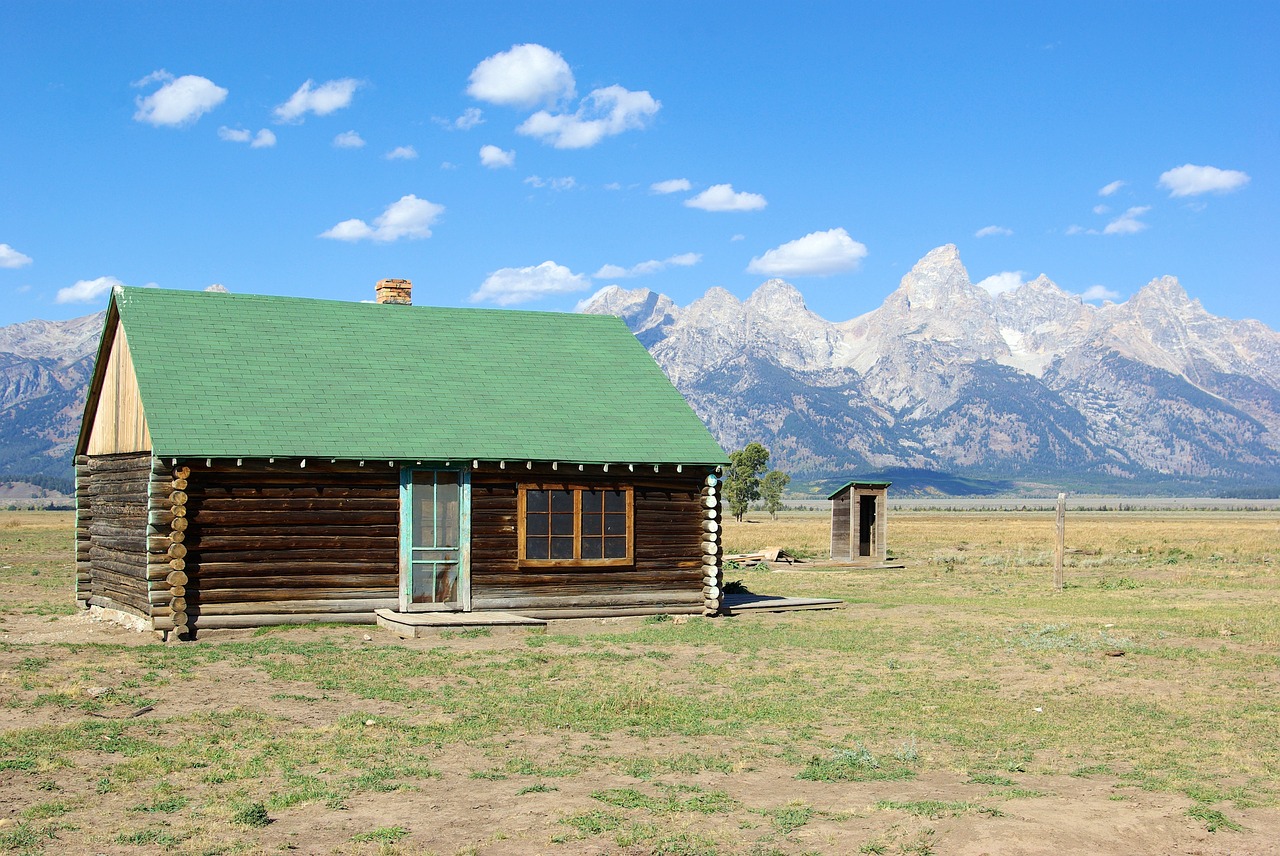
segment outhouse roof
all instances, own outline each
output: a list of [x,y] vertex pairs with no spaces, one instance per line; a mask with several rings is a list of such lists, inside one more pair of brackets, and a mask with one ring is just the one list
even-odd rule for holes
[[[718,464],[728,462],[723,450],[631,331],[616,316],[356,303],[300,298],[122,287],[114,290],[108,326],[117,313],[133,357],[141,399],[155,452],[162,456],[367,458],[453,460],[527,459],[544,461]],[[92,412],[86,414],[81,444],[91,424]]]
[[848,482],[829,495],[827,499],[833,499],[840,494],[854,487],[861,487],[882,489],[886,489],[893,483],[888,481],[862,480],[854,480]]

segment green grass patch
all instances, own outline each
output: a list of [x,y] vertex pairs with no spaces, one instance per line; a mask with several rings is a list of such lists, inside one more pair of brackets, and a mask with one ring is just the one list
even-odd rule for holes
[[359,843],[377,843],[385,845],[392,845],[410,834],[405,827],[397,826],[379,828],[352,836],[351,841]]
[[816,781],[836,782],[910,779],[916,775],[916,771],[900,764],[885,766],[864,746],[859,744],[853,749],[840,749],[824,757],[814,756],[798,774],[797,778]]
[[1243,826],[1229,819],[1220,811],[1201,804],[1187,809],[1186,814],[1194,819],[1200,821],[1209,832],[1215,833],[1221,829],[1239,832],[1244,830]]
[[883,810],[897,810],[913,815],[932,819],[976,813],[994,817],[1003,816],[1003,812],[993,807],[982,806],[966,801],[945,801],[933,800],[899,801],[882,800],[876,803],[877,808]]

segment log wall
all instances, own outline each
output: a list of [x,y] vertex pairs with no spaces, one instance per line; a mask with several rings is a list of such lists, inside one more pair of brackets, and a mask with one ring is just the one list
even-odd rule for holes
[[[509,470],[485,468],[472,473],[471,562],[472,607],[477,610],[514,610],[537,618],[627,612],[705,612],[712,595],[711,612],[719,610],[719,550],[718,523],[710,533],[706,524],[719,512],[706,504],[706,470],[691,467],[679,474],[670,466],[657,474],[620,467],[608,474],[595,467],[586,473],[569,464],[556,471],[548,465],[516,466]],[[594,567],[521,567],[518,557],[517,497],[519,485],[558,484],[633,487],[634,561],[626,566]]]
[[186,528],[181,546],[186,580],[183,606],[192,629],[317,621],[373,622],[375,608],[397,608],[399,545],[399,469],[380,462],[361,467],[357,462],[318,463],[247,461],[213,461],[211,466],[201,459],[178,461],[190,471],[184,490]]
[[[248,461],[150,459],[142,455],[138,467],[149,467],[150,514],[142,502],[139,533],[132,542],[140,572],[134,602],[151,616],[155,629],[177,631],[317,621],[373,622],[375,608],[396,608],[399,583],[399,468],[380,462],[317,463]],[[471,538],[472,609],[507,610],[543,617],[665,612],[714,614],[721,607],[721,585],[717,478],[704,468],[642,472],[588,473],[539,465],[517,471],[483,467],[472,473]],[[517,490],[521,482],[633,487],[634,562],[616,567],[521,567],[518,557]],[[87,513],[95,522],[100,508],[90,506]]]
[[77,458],[77,522],[76,545],[77,567],[77,598],[81,603],[126,611],[150,618],[147,578],[147,530],[148,500],[151,472],[151,456],[149,452],[127,454],[84,456]]

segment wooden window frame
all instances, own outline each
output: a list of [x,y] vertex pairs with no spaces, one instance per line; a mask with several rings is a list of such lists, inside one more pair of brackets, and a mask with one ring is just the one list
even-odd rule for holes
[[[634,489],[631,485],[559,483],[525,483],[518,486],[517,521],[518,561],[520,567],[582,567],[587,568],[610,567],[629,567],[635,563],[634,537]],[[526,528],[527,513],[526,494],[528,490],[549,491],[570,491],[573,495],[573,516],[574,524],[573,539],[574,559],[531,559],[526,556]],[[619,558],[584,559],[580,557],[582,533],[582,493],[591,491],[611,491],[624,493],[626,506],[626,556]]]

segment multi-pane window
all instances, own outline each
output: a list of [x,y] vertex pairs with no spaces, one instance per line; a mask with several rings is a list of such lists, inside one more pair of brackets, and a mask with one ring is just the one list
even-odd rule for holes
[[553,486],[521,487],[520,494],[520,560],[525,564],[583,564],[604,565],[629,563],[632,556],[632,494],[629,488],[612,488]]

